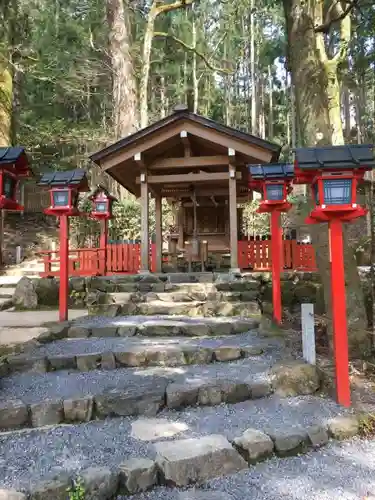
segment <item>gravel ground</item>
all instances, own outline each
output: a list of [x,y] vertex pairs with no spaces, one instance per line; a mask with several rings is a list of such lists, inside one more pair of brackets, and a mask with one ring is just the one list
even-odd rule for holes
[[191,324],[197,323],[201,324],[203,323],[211,325],[211,324],[235,322],[240,320],[243,321],[247,318],[233,317],[193,317],[174,315],[151,315],[147,316],[143,315],[138,316],[134,315],[135,316],[117,316],[113,318],[104,316],[88,316],[80,318],[74,321],[74,325],[95,326],[120,326],[130,324],[141,324],[150,321],[182,321]]
[[282,353],[277,351],[276,353],[265,354],[260,357],[251,357],[234,362],[203,365],[182,366],[173,368],[162,367],[148,368],[126,368],[109,371],[102,371],[96,370],[87,372],[67,371],[50,372],[43,374],[22,373],[13,375],[0,380],[0,402],[12,399],[20,399],[27,404],[48,399],[66,399],[74,396],[103,393],[112,389],[130,389],[142,393],[145,385],[162,385],[170,381],[184,382],[184,380],[217,378],[243,381],[247,379],[251,381],[267,379],[269,368],[277,361],[282,359]]
[[[249,470],[224,478],[213,480],[204,487],[214,491],[226,492],[232,500],[373,500],[375,496],[375,441],[354,439],[346,442],[332,442],[326,447],[318,451],[312,451],[306,455],[281,459],[275,458],[253,467]],[[149,493],[141,494],[125,498],[129,500],[179,500],[178,490],[174,489],[159,488]],[[123,496],[117,499],[122,500]]]
[[[240,434],[249,427],[262,429],[286,427],[294,425],[305,427],[313,423],[324,422],[329,418],[344,411],[331,401],[311,396],[286,399],[274,397],[232,405],[223,405],[213,408],[191,408],[180,412],[164,411],[155,419],[120,418],[71,426],[62,426],[52,429],[20,431],[0,434],[0,487],[26,488],[31,480],[58,474],[63,471],[76,472],[89,466],[105,466],[115,467],[131,456],[155,457],[152,444],[130,436],[131,426],[135,421],[150,432],[161,430],[156,439],[161,440],[165,423],[176,430],[174,438],[197,437],[208,434],[219,433],[232,437]],[[216,482],[214,487],[221,488],[230,482],[238,481],[238,487],[233,482],[233,491],[245,488],[247,475],[243,475]],[[168,499],[166,491],[152,496],[140,496],[146,499]],[[242,495],[237,498],[254,498]]]
[[161,349],[172,346],[176,346],[180,348],[189,347],[215,348],[223,345],[236,347],[253,346],[259,346],[268,351],[272,349],[281,349],[283,346],[283,341],[276,339],[260,339],[256,332],[252,332],[242,334],[219,337],[200,338],[174,337],[161,337],[149,338],[145,337],[105,338],[93,337],[86,339],[65,339],[47,344],[29,352],[29,356],[75,355],[100,352],[123,352],[130,348],[137,348],[156,347]]

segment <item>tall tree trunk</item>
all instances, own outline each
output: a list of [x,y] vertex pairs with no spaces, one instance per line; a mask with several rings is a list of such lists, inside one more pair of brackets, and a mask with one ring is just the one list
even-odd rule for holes
[[148,89],[150,69],[152,45],[155,31],[155,20],[159,15],[183,8],[193,4],[195,0],[177,0],[172,3],[163,3],[158,0],[153,0],[147,17],[147,22],[144,35],[142,58],[142,64],[140,84],[140,124],[142,129],[148,126]]
[[12,142],[12,113],[13,91],[13,81],[11,72],[6,62],[0,60],[0,147],[9,146]]
[[[340,109],[340,92],[337,71],[338,65],[346,56],[350,33],[350,19],[347,15],[341,22],[339,51],[332,59],[328,58],[325,47],[325,40],[323,32],[317,32],[314,27],[323,24],[323,0],[316,0],[315,4],[301,0],[283,0],[288,36],[288,61],[291,71],[296,95],[297,115],[303,145],[328,144],[338,145],[344,143]],[[351,353],[363,351],[369,347],[368,337],[365,331],[367,324],[363,295],[353,252],[345,238],[344,248],[345,256],[347,312]],[[318,267],[324,287],[325,299],[328,311],[331,311],[330,302],[331,298],[329,253],[327,230],[319,225],[311,227],[312,238],[316,253]]]
[[[107,18],[109,29],[109,49],[111,60],[113,93],[112,91],[113,109],[112,113],[114,132],[116,139],[127,136],[136,131],[138,127],[138,111],[137,90],[132,57],[130,52],[131,42],[131,38],[128,14],[125,9],[128,5],[122,0],[107,0],[106,8],[107,10]],[[112,190],[115,188],[120,199],[127,197],[128,192],[117,183],[111,185]]]
[[[199,80],[197,76],[197,55],[195,51],[193,53],[192,80],[193,80],[193,111],[196,115],[198,113],[199,105]],[[196,50],[197,42],[197,37],[196,22],[193,17],[192,28],[192,47]]]
[[272,140],[274,135],[274,126],[273,122],[274,120],[273,99],[273,77],[271,67],[272,66],[268,65],[268,74],[269,96],[269,105],[268,126],[268,130],[269,140]]
[[113,117],[114,131],[116,138],[124,137],[132,133],[137,129],[138,125],[137,88],[132,58],[130,50],[131,46],[131,35],[129,23],[128,14],[125,10],[127,4],[122,0],[107,0],[107,17],[109,28],[109,47],[113,76]]
[[255,68],[255,22],[254,17],[255,15],[254,0],[251,0],[250,9],[250,64],[251,86],[251,132],[253,135],[257,135],[257,106],[256,108],[257,100],[257,91]]

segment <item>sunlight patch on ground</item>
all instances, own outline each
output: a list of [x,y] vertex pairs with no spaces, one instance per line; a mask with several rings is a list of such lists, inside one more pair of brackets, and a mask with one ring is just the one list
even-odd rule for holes
[[136,439],[143,441],[153,441],[158,440],[161,438],[165,438],[172,437],[189,429],[187,424],[180,422],[174,422],[164,419],[140,419],[132,423],[131,428],[132,426],[131,436]]

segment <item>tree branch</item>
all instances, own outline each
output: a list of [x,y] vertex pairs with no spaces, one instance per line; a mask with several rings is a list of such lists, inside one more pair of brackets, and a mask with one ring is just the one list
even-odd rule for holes
[[156,12],[155,17],[161,14],[172,11],[177,10],[181,8],[185,8],[188,6],[193,4],[195,0],[179,0],[173,3],[155,6],[155,10]]
[[182,40],[172,35],[165,32],[155,32],[154,35],[156,37],[162,37],[171,39],[183,47],[187,51],[195,53],[198,57],[202,59],[208,68],[215,72],[226,74],[228,75],[233,73],[233,71],[228,70],[224,68],[220,68],[213,65],[205,55],[199,51],[194,47],[189,45]]
[[[348,10],[343,8],[339,2],[336,6],[336,13],[341,16],[340,27],[340,37],[339,41],[338,50],[336,54],[332,59],[335,63],[340,64],[345,58],[347,54],[350,41],[351,37],[351,17],[348,12],[345,16],[344,13]],[[356,0],[357,2],[360,0]]]
[[[351,0],[344,10],[343,7],[342,9],[340,0],[335,0],[335,3],[329,8],[328,15],[329,19],[322,24],[314,27],[314,31],[317,33],[328,33],[333,24],[337,22],[342,21],[349,15],[354,8],[359,7],[359,0]],[[337,16],[335,17],[330,17],[332,10],[338,11]]]

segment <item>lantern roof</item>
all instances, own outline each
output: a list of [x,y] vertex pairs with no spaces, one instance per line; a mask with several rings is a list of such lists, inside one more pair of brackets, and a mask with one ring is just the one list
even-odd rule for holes
[[85,170],[81,169],[74,169],[76,170],[63,171],[59,171],[44,173],[41,178],[38,184],[39,186],[53,188],[69,187],[73,187],[79,191],[89,191],[87,175]]
[[343,170],[353,169],[371,170],[375,168],[374,145],[341,145],[339,146],[326,146],[303,148],[297,148],[295,151],[295,165],[301,170],[334,170],[338,169]]
[[275,180],[292,179],[294,176],[294,168],[293,164],[277,163],[272,164],[266,164],[248,165],[248,171],[252,179],[257,180]]
[[95,199],[99,193],[103,193],[106,197],[107,199],[118,202],[117,198],[110,194],[110,193],[108,190],[108,189],[101,185],[99,185],[90,193],[89,198],[91,200]]
[[15,169],[17,174],[22,175],[26,175],[33,174],[29,164],[29,159],[24,148],[20,146],[16,146],[14,147],[0,147],[0,168],[3,166],[13,166]]

